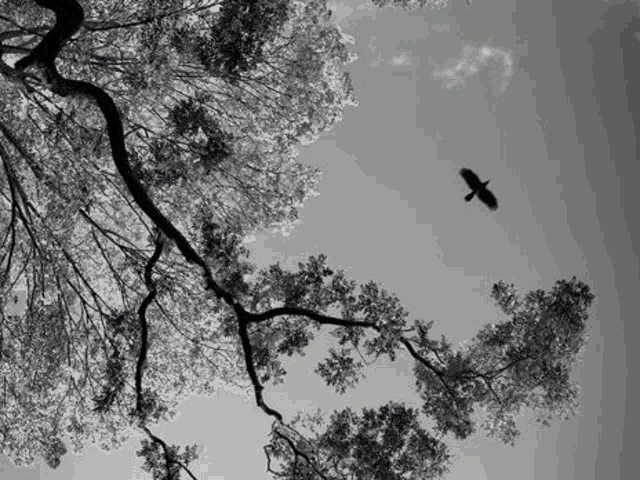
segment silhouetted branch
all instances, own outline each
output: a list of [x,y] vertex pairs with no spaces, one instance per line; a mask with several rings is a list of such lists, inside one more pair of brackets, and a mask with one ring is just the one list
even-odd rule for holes
[[146,426],[142,426],[143,429],[151,439],[155,443],[162,447],[164,456],[167,475],[166,480],[178,480],[174,475],[170,465],[175,464],[179,466],[194,480],[198,480],[197,479],[187,466],[177,458],[177,455],[173,454],[170,449],[164,441],[160,438],[151,433],[151,432]]
[[144,279],[149,293],[142,302],[138,310],[138,314],[140,325],[140,330],[141,344],[136,366],[135,378],[136,398],[136,410],[139,414],[142,413],[142,381],[143,369],[145,365],[148,348],[148,326],[146,318],[146,310],[156,296],[157,291],[151,275],[154,266],[161,256],[164,245],[164,240],[160,233],[156,240],[156,246],[154,252],[145,267]]

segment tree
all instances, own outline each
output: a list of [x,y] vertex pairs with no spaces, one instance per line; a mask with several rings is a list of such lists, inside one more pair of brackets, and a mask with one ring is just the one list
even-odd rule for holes
[[[299,179],[291,150],[334,124],[350,101],[350,83],[338,68],[348,60],[345,37],[329,22],[325,2],[143,2],[99,2],[86,10],[75,0],[34,0],[35,4],[56,14],[54,27],[41,27],[42,9],[12,0],[4,0],[14,18],[0,17],[10,31],[0,34],[0,54],[22,54],[13,67],[0,63],[4,80],[0,143],[3,241],[0,256],[2,298],[21,280],[27,285],[29,304],[25,315],[2,316],[0,354],[3,386],[2,449],[17,464],[31,463],[39,455],[54,469],[70,445],[77,452],[88,442],[115,449],[134,432],[146,435],[139,453],[154,478],[178,479],[196,457],[195,447],[168,445],[151,431],[155,422],[172,417],[183,398],[195,394],[212,395],[216,383],[225,382],[251,392],[259,408],[274,419],[270,443],[265,449],[269,471],[284,479],[431,478],[445,473],[449,459],[445,444],[420,425],[418,412],[395,402],[357,414],[348,409],[334,414],[322,434],[305,434],[305,428],[324,423],[320,417],[300,417],[287,424],[278,409],[263,400],[264,383],[280,381],[285,373],[279,358],[303,353],[315,330],[332,326],[341,348],[318,365],[317,373],[341,394],[360,379],[362,366],[353,355],[361,348],[376,358],[406,349],[415,361],[416,386],[423,400],[422,414],[435,420],[438,432],[464,438],[474,431],[470,415],[477,406],[488,411],[488,431],[509,443],[517,436],[513,419],[525,406],[538,409],[541,423],[575,411],[579,391],[568,377],[586,339],[587,310],[594,298],[585,282],[560,280],[551,292],[535,291],[520,299],[513,286],[497,283],[492,296],[511,321],[483,329],[465,349],[455,352],[445,338],[434,342],[428,335],[431,324],[411,323],[399,300],[372,281],[360,286],[328,266],[324,255],[312,256],[293,273],[275,265],[257,272],[241,243],[246,232],[279,224],[306,197],[314,181]],[[132,51],[141,45],[144,60],[135,65]],[[253,194],[269,208],[254,212]],[[252,21],[250,12],[260,12],[260,21]],[[183,28],[182,44],[173,34]],[[98,88],[97,70],[105,75]]]

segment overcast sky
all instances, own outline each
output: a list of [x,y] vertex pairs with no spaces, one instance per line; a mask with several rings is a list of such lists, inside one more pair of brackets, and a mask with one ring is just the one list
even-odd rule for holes
[[[620,459],[631,468],[631,437],[637,430],[637,413],[625,411],[625,396],[632,410],[638,403],[637,394],[626,388],[627,375],[637,378],[637,371],[628,371],[624,338],[632,338],[638,327],[635,299],[640,291],[637,249],[638,233],[636,180],[639,172],[632,118],[638,119],[638,72],[640,19],[632,17],[638,8],[620,1],[585,2],[579,6],[559,1],[477,0],[470,9],[461,0],[448,12],[377,12],[351,1],[334,7],[345,31],[355,37],[360,60],[350,66],[361,107],[348,111],[335,132],[302,151],[301,160],[324,170],[320,196],[310,200],[302,213],[303,224],[289,237],[260,238],[252,245],[258,264],[280,261],[289,266],[310,254],[327,253],[331,267],[343,267],[354,280],[377,280],[400,298],[413,319],[435,320],[434,337],[445,334],[455,343],[473,337],[482,324],[502,319],[487,295],[493,283],[501,278],[523,290],[551,288],[556,280],[578,276],[588,281],[598,298],[591,317],[592,333],[578,377],[584,390],[583,417],[557,423],[545,432],[526,428],[514,448],[475,435],[464,442],[451,442],[452,451],[459,456],[446,480],[577,479],[628,478],[620,471]],[[158,431],[168,442],[201,444],[200,478],[208,480],[267,479],[263,450],[271,422],[252,402],[223,392],[216,399],[194,399],[186,403],[178,420]],[[265,389],[267,401],[289,417],[297,410],[373,407],[393,399],[419,407],[418,397],[412,392],[411,364],[404,353],[394,364],[377,363],[369,368],[367,381],[344,396],[335,395],[312,371],[329,347],[322,339],[309,347],[306,358],[287,364],[287,383]],[[91,448],[81,457],[68,456],[56,472],[42,466],[19,470],[0,466],[0,479],[146,479],[133,453],[139,442],[131,442],[131,449],[106,455]],[[465,165],[490,181],[501,207],[493,213],[476,201],[466,204],[462,198],[468,191],[456,172]],[[627,457],[623,452],[623,425],[627,425]]]

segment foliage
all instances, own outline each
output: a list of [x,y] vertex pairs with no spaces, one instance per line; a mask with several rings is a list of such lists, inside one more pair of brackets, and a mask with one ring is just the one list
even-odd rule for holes
[[492,296],[504,313],[513,317],[506,325],[512,325],[495,331],[486,327],[479,333],[471,350],[483,352],[475,358],[485,364],[495,354],[501,355],[504,359],[494,378],[496,387],[500,389],[504,398],[503,402],[488,401],[485,406],[489,415],[485,425],[490,433],[505,442],[514,440],[519,434],[514,428],[512,420],[523,407],[533,407],[537,412],[536,422],[548,428],[552,419],[567,419],[579,412],[580,386],[570,379],[572,370],[581,356],[588,339],[587,312],[595,298],[586,284],[574,277],[570,280],[558,280],[549,293],[539,290],[531,291],[522,299],[515,295],[514,286],[499,282],[493,286]]
[[[159,205],[216,268],[221,285],[239,295],[247,289],[243,277],[252,271],[241,243],[249,232],[266,229],[290,229],[297,220],[297,211],[307,197],[314,194],[319,171],[296,162],[296,145],[330,128],[353,101],[351,86],[341,67],[354,58],[346,51],[349,40],[328,18],[324,2],[261,2],[244,2],[261,12],[260,22],[251,25],[249,16],[227,33],[223,16],[246,11],[242,2],[122,2],[106,0],[85,5],[85,26],[64,46],[56,62],[63,75],[96,82],[112,94],[126,122],[129,160],[135,173]],[[3,2],[2,33],[2,89],[5,101],[0,108],[0,242],[0,284],[5,298],[16,285],[24,285],[30,299],[40,298],[26,317],[2,319],[5,400],[5,426],[21,424],[22,431],[43,424],[68,425],[75,450],[90,442],[108,449],[117,445],[132,431],[129,410],[135,395],[132,381],[140,351],[140,322],[137,309],[146,292],[144,272],[155,238],[155,228],[139,211],[114,167],[100,112],[86,98],[53,96],[44,84],[31,83],[27,92],[8,63],[33,49],[54,18],[50,12],[30,2]],[[158,293],[149,311],[148,353],[145,385],[161,397],[158,418],[171,418],[180,399],[195,393],[210,394],[217,383],[246,387],[234,339],[225,334],[228,307],[198,296],[205,293],[197,272],[190,272],[170,243],[154,267],[153,280]],[[240,50],[253,58],[230,75],[216,76],[195,61],[191,51],[168,41],[180,29],[200,30],[208,23],[218,37],[230,36],[245,42]],[[3,440],[7,455],[28,461],[45,446],[43,434],[30,430],[28,443],[13,441],[8,433]],[[251,29],[249,41],[237,36],[244,27]],[[49,324],[41,333],[27,330]],[[20,369],[32,372],[27,383]],[[45,407],[44,401],[66,408]]]
[[[296,291],[296,305],[316,311],[327,311],[332,307],[355,324],[363,324],[376,331],[376,338],[363,342],[368,354],[378,358],[385,353],[392,357],[397,348],[406,347],[414,357],[416,386],[422,400],[422,413],[436,421],[435,429],[444,435],[451,433],[458,439],[465,439],[475,431],[471,415],[479,405],[489,414],[483,426],[490,435],[511,444],[518,435],[514,419],[526,408],[534,408],[539,425],[549,426],[552,419],[565,419],[578,412],[579,386],[570,380],[570,373],[578,360],[588,337],[586,333],[587,311],[595,298],[586,284],[576,279],[558,281],[549,294],[539,290],[529,293],[521,301],[513,287],[500,282],[494,285],[492,296],[498,306],[513,319],[498,326],[488,324],[465,349],[454,352],[450,343],[443,336],[440,341],[430,340],[427,334],[433,323],[423,324],[416,320],[412,328],[405,328],[406,314],[397,303],[397,299],[372,282],[362,285],[356,298],[354,283],[345,282],[343,271],[333,272],[325,264],[326,256],[310,257],[307,265],[300,264],[298,273],[283,273],[277,265],[261,271],[254,292],[268,292],[268,299],[284,303],[287,292]],[[341,393],[354,386],[361,374],[362,363],[354,361],[352,354],[357,351],[363,337],[363,330],[340,326],[332,332],[344,347],[339,351],[330,348],[328,358],[320,362],[316,371],[327,383]],[[281,366],[277,358],[277,346],[287,340],[281,336],[272,338],[262,354],[271,356],[255,366],[259,370],[268,364],[272,370]],[[298,329],[309,321],[299,317],[291,330],[291,338],[301,338]],[[341,325],[340,322],[325,318],[320,323]],[[256,342],[265,341],[264,327]],[[288,285],[287,290],[278,292],[280,285]],[[405,332],[414,332],[416,336],[406,337]],[[272,309],[281,303],[270,303]]]
[[176,30],[171,41],[182,51],[191,50],[202,64],[214,75],[230,78],[234,82],[239,75],[255,68],[258,63],[264,61],[263,50],[265,43],[274,39],[289,16],[289,2],[285,0],[228,0],[223,3],[218,17],[207,33],[207,37],[203,37],[200,31],[184,27]]
[[154,480],[169,480],[179,478],[180,464],[184,465],[188,465],[198,458],[197,449],[196,444],[186,446],[184,452],[180,453],[180,447],[176,445],[167,446],[163,441],[152,435],[153,441],[145,439],[141,442],[142,448],[135,453],[140,457],[144,459],[142,469],[151,473]]
[[[272,442],[265,450],[269,458],[270,469],[278,478],[291,479],[313,479],[366,478],[392,480],[438,478],[447,472],[450,459],[446,445],[433,437],[419,425],[418,414],[415,410],[391,401],[377,410],[365,408],[361,415],[357,415],[348,407],[340,412],[334,411],[324,432],[311,441],[296,437],[297,442],[294,449],[288,439],[292,434],[275,428],[272,434]],[[303,456],[318,458],[327,467],[320,472],[313,469]],[[320,425],[324,423],[318,415],[301,420],[299,416],[294,423]],[[274,460],[279,460],[280,466],[275,469],[270,463]]]
[[493,285],[492,298],[504,313],[511,316],[511,320],[503,323],[486,325],[464,349],[453,355],[444,340],[438,346],[422,337],[420,342],[436,354],[446,369],[445,375],[452,380],[449,386],[470,395],[466,398],[446,405],[447,392],[433,380],[434,375],[417,363],[416,374],[425,404],[425,413],[433,414],[438,421],[438,428],[444,433],[451,431],[459,438],[464,438],[471,433],[470,415],[473,411],[471,402],[477,401],[488,414],[483,426],[488,433],[511,445],[519,435],[515,422],[516,417],[526,408],[533,408],[537,415],[536,422],[548,428],[552,419],[567,419],[579,411],[579,386],[569,378],[581,355],[587,340],[587,311],[595,298],[586,284],[574,277],[569,281],[559,280],[548,294],[541,289],[530,292],[521,299],[514,287],[501,281]]

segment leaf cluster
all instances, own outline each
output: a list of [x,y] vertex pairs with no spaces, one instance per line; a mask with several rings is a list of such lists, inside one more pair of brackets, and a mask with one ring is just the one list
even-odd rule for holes
[[265,43],[273,40],[289,17],[290,0],[225,0],[222,4],[218,17],[204,37],[200,31],[183,27],[177,30],[172,38],[173,45],[180,51],[192,50],[201,63],[212,75],[225,78],[233,82],[237,80],[239,74],[254,69],[258,63],[263,61],[263,50]]
[[183,452],[180,452],[181,447],[174,445],[169,446],[159,441],[143,439],[141,443],[142,445],[141,449],[136,452],[136,455],[144,459],[142,469],[152,474],[153,480],[176,480],[180,478],[180,474],[181,464],[186,466],[198,458],[197,448],[196,444],[186,446]]
[[[417,411],[395,402],[390,402],[377,409],[364,408],[360,416],[349,408],[332,414],[324,431],[311,440],[307,439],[303,448],[299,440],[294,444],[290,435],[285,436],[276,427],[272,434],[272,442],[265,449],[270,461],[278,459],[278,470],[271,470],[280,479],[318,479],[367,478],[401,480],[438,478],[448,471],[451,457],[445,444],[435,438],[420,426]],[[312,459],[324,468],[318,468],[307,459]],[[318,424],[323,423],[320,419],[310,419]]]

